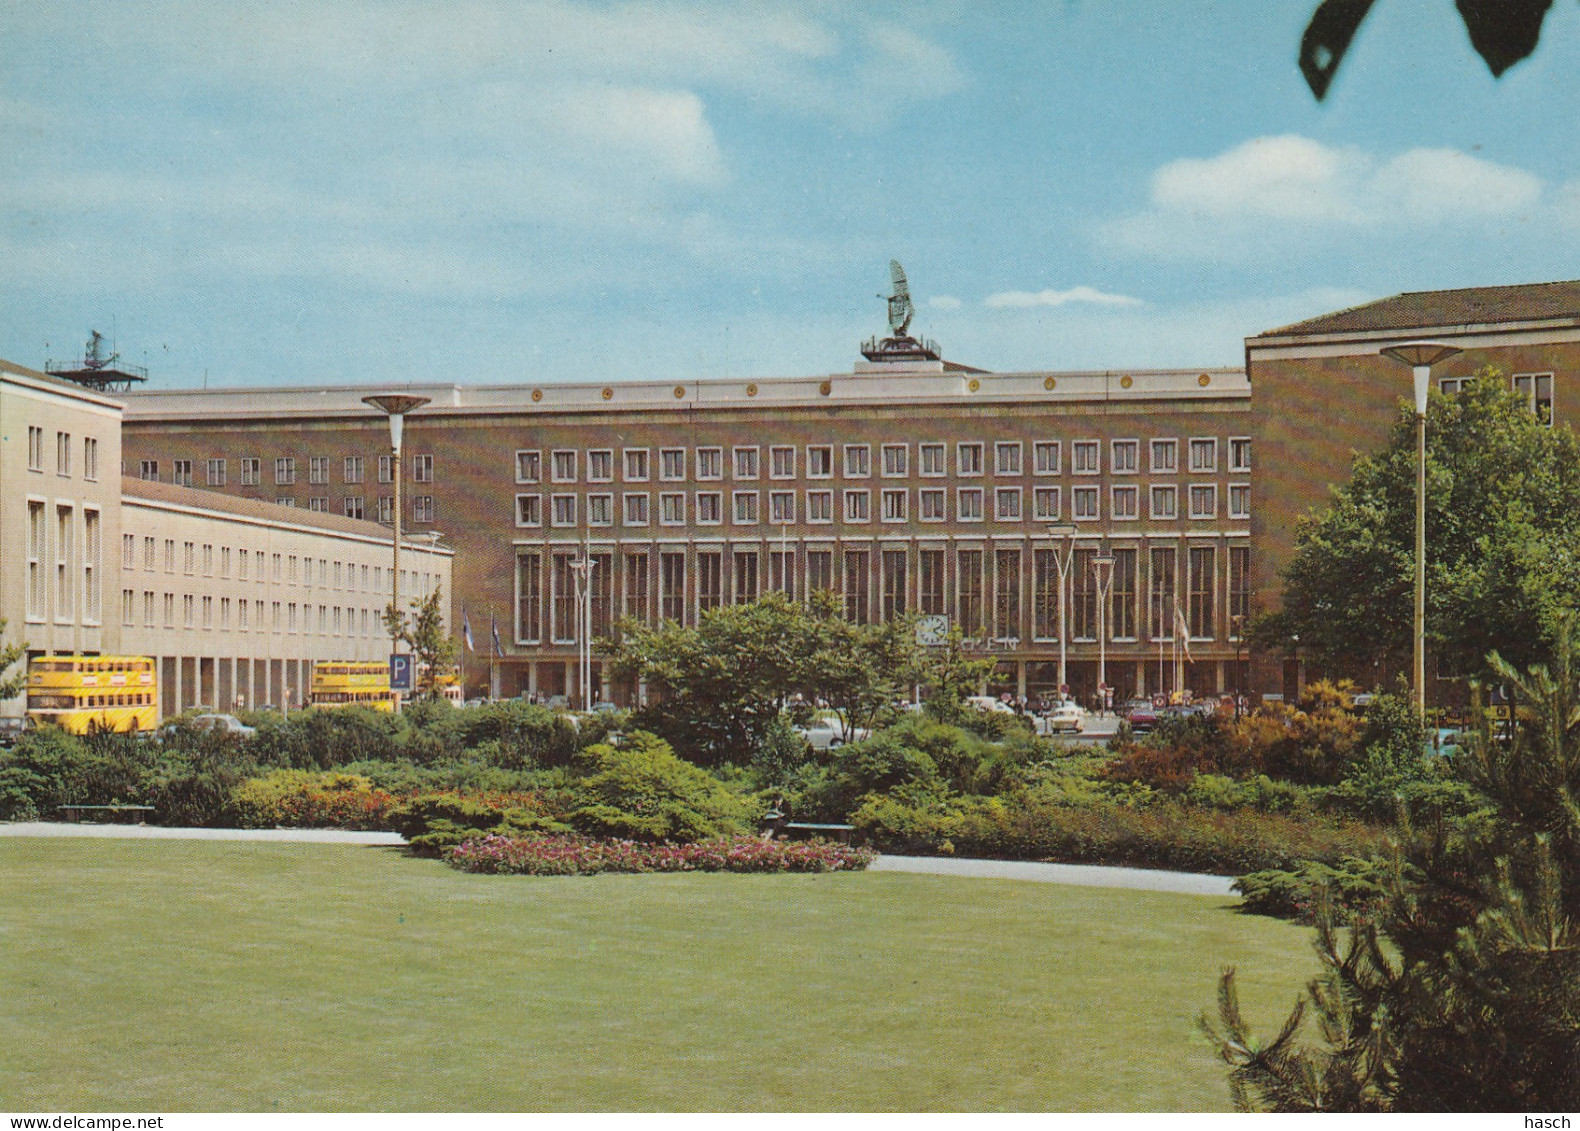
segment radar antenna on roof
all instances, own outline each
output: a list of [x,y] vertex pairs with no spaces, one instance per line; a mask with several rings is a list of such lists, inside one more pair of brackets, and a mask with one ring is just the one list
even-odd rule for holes
[[147,379],[147,368],[121,363],[118,353],[111,346],[109,353],[105,352],[105,339],[100,332],[93,330],[85,348],[83,358],[79,361],[62,362],[46,361],[45,372],[101,392],[123,392]]
[[906,276],[902,266],[897,260],[891,260],[891,274],[893,282],[894,293],[888,297],[888,319],[892,334],[899,339],[908,336],[908,328],[915,312],[908,288]]

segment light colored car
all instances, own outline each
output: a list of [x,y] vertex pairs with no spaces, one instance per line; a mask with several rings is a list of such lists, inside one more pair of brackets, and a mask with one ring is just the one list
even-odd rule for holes
[[[195,730],[208,730],[232,735],[239,738],[250,738],[256,733],[255,728],[248,726],[232,715],[216,713],[205,713],[191,716],[184,720],[185,724]],[[172,723],[163,728],[166,734],[172,733],[179,724]]]
[[1049,712],[1045,718],[1046,729],[1048,733],[1080,733],[1084,727],[1085,712],[1073,701],[1065,701]]
[[854,728],[847,734],[837,720],[817,720],[805,725],[797,725],[792,728],[806,740],[809,746],[815,751],[826,751],[837,748],[847,743],[859,741],[869,736],[870,732],[863,728]]
[[991,696],[971,696],[966,698],[965,702],[978,710],[990,713],[1016,714],[1014,710],[1009,704]]

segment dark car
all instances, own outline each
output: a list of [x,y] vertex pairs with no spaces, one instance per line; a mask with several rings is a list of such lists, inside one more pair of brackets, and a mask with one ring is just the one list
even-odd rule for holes
[[1122,705],[1119,712],[1134,733],[1144,733],[1153,729],[1157,721],[1157,713],[1150,700],[1142,698],[1135,698]]
[[8,747],[15,744],[25,732],[27,725],[26,719],[22,717],[0,717],[0,747]]

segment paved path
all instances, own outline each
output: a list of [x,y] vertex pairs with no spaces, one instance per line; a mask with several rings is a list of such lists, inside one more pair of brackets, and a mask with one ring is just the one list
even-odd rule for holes
[[1224,896],[1232,895],[1233,877],[1196,874],[1109,866],[882,855],[870,866],[873,871],[892,871],[1068,884],[1072,885]]
[[[872,870],[1025,881],[1222,896],[1230,896],[1232,877],[1093,865],[882,855],[871,866]],[[25,822],[0,825],[0,837],[66,837],[322,843],[393,846],[406,843],[399,833],[346,831],[326,829],[253,829],[187,828],[110,824]]]

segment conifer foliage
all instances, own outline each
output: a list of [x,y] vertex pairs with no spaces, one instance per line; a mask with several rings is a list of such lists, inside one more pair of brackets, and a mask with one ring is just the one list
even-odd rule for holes
[[[1387,898],[1341,933],[1326,910],[1319,914],[1317,948],[1322,968],[1276,1036],[1261,1042],[1239,1010],[1232,968],[1222,975],[1216,1020],[1205,1016],[1200,1023],[1229,1068],[1233,1101],[1244,1111],[1503,1111],[1580,1108],[1580,718],[1580,648],[1575,621],[1568,620],[1549,664],[1521,673],[1494,655],[1491,666],[1513,693],[1519,719],[1513,736],[1498,737],[1487,723],[1455,762],[1454,771],[1483,794],[1487,806],[1466,818],[1437,817],[1401,834]],[[1306,1015],[1316,1019],[1318,1043],[1300,1043]]]

